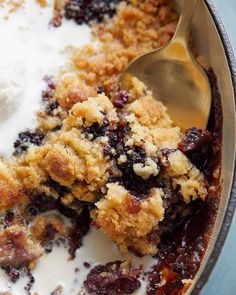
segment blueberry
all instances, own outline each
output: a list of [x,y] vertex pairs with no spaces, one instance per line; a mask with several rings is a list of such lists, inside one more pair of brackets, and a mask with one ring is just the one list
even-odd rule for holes
[[38,131],[26,130],[28,131],[25,131],[20,133],[19,132],[18,139],[14,142],[15,154],[19,154],[27,150],[30,144],[32,144],[38,146],[43,145],[44,135],[42,132]]
[[127,105],[129,98],[129,93],[127,91],[123,90],[121,90],[118,95],[118,98],[114,101],[114,105],[118,108],[123,108],[126,103]]
[[119,3],[121,1],[119,0],[71,0],[66,4],[65,9],[65,17],[68,19],[74,19],[76,23],[80,25],[84,23],[88,24],[92,21],[96,21],[99,22],[103,21],[105,15],[106,16],[112,17],[115,13],[116,12],[115,5]]

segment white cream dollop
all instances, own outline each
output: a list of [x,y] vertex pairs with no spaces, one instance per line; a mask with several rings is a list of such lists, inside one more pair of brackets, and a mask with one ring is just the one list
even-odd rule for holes
[[20,99],[22,96],[24,92],[24,86],[19,78],[16,78],[16,76],[20,77],[22,75],[21,70],[19,67],[18,69],[16,64],[13,68],[8,64],[3,64],[2,62],[0,69],[0,123],[5,120],[15,112],[17,108],[20,103]]
[[[82,247],[77,250],[75,259],[70,261],[68,252],[63,245],[54,247],[52,252],[43,256],[38,262],[36,268],[31,272],[35,279],[35,282],[32,287],[32,295],[35,292],[40,295],[48,295],[59,286],[63,287],[62,295],[77,295],[79,291],[83,288],[83,282],[92,268],[99,264],[105,264],[112,261],[120,260],[124,260],[118,249],[113,242],[109,240],[101,231],[92,229],[84,238]],[[26,295],[24,288],[27,283],[28,279],[26,276],[17,281],[15,284],[9,283],[8,278],[1,269],[0,272],[0,291],[5,292],[10,291],[15,295]],[[156,264],[156,260],[149,256],[139,258],[132,255],[129,257],[135,267],[137,267],[143,264],[144,272],[150,270],[152,265]],[[140,295],[145,294],[146,282],[141,280],[141,286],[135,293],[135,295]],[[91,266],[91,268],[87,268],[84,266],[84,262],[88,262]]]
[[17,137],[18,133],[28,128],[34,128],[36,125],[35,113],[40,109],[41,95],[44,84],[42,80],[45,75],[57,75],[60,68],[66,65],[69,61],[68,47],[80,47],[89,42],[90,42],[90,29],[87,25],[78,26],[72,21],[64,20],[62,26],[58,28],[48,25],[53,16],[53,0],[47,1],[49,5],[45,8],[41,8],[36,1],[29,0],[25,0],[22,6],[6,18],[7,6],[0,8],[0,34],[1,38],[0,53],[0,155],[10,156],[13,151],[13,143]]

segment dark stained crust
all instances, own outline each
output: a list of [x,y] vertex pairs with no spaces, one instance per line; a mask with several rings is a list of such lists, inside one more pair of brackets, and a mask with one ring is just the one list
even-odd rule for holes
[[[217,85],[217,80],[211,68],[207,70],[211,84],[213,100],[209,123],[208,127],[209,131],[199,130],[195,128],[190,129],[189,132],[193,132],[193,137],[198,133],[204,136],[210,134],[211,142],[204,140],[199,145],[193,140],[194,150],[194,154],[201,153],[205,145],[207,145],[206,162],[201,168],[204,173],[207,177],[210,189],[207,197],[205,201],[199,199],[186,204],[179,196],[178,189],[174,190],[171,186],[167,179],[163,179],[163,190],[166,196],[164,201],[165,213],[165,217],[163,221],[159,223],[157,228],[149,236],[150,240],[158,244],[158,252],[155,257],[157,262],[147,274],[148,283],[146,294],[151,295],[163,294],[168,295],[181,295],[185,287],[183,283],[183,279],[193,279],[195,276],[200,266],[208,245],[219,204],[221,190],[219,180],[220,182],[222,138],[222,125],[223,121],[222,114],[221,99]],[[98,280],[100,285],[107,280],[96,275],[91,277],[91,274],[96,270],[92,269],[84,284],[87,291],[91,291],[90,286],[94,287],[98,295],[101,290],[97,290],[94,281]],[[102,294],[106,295],[110,294],[106,284]],[[137,150],[135,154],[135,158],[139,158],[143,151]],[[112,289],[113,294],[125,294],[121,291],[117,292]],[[125,174],[127,179],[129,178],[130,170]],[[139,183],[139,179],[134,179],[135,184]],[[186,155],[191,159],[191,153]],[[171,152],[171,151],[164,151],[162,153]],[[113,285],[119,284],[119,281]],[[140,192],[139,186],[137,191]],[[210,149],[207,148],[210,144]]]
[[[231,193],[228,204],[227,208],[220,232],[218,236],[212,252],[204,269],[195,285],[194,289],[192,290],[191,295],[195,295],[199,294],[199,293],[206,283],[210,275],[212,270],[215,265],[220,254],[228,233],[234,215],[236,203],[236,171],[234,170],[233,180],[233,184],[231,189]],[[210,13],[215,24],[222,42],[228,62],[229,68],[231,75],[232,82],[234,93],[234,97],[236,97],[236,64],[234,54],[228,37],[221,19],[215,6],[214,2],[211,0],[205,0],[206,4]]]
[[140,288],[141,284],[138,279],[142,271],[141,268],[136,269],[127,264],[127,262],[123,263],[120,261],[114,261],[116,262],[111,262],[104,265],[99,265],[95,267],[90,271],[84,284],[85,287],[89,294],[104,295],[127,294],[133,294],[136,290]]
[[[210,67],[207,71],[208,76],[211,84],[212,92],[212,98],[213,96],[211,111],[209,119],[208,127],[207,128],[213,135],[213,141],[212,143],[213,151],[208,162],[209,163],[207,167],[205,172],[209,178],[211,174],[211,177],[212,175],[214,170],[220,165],[222,158],[222,137],[223,121],[223,117],[221,97],[218,88],[217,83],[217,79],[212,69]],[[214,181],[212,177],[209,179],[211,183],[212,185]]]
[[[165,219],[160,224],[157,230],[160,240],[159,250],[156,256],[157,263],[148,274],[149,284],[147,290],[148,295],[162,294],[169,295],[177,295],[182,294],[184,286],[181,280],[194,278],[199,268],[207,248],[212,232],[219,204],[221,190],[220,181],[220,177],[222,154],[222,129],[223,123],[221,97],[218,89],[216,76],[211,68],[207,70],[212,89],[212,105],[208,128],[212,135],[213,140],[211,149],[207,156],[208,160],[204,166],[203,171],[208,179],[210,188],[206,201],[201,201],[197,200],[187,205],[179,200],[178,196],[175,196],[176,192],[173,191],[169,200],[167,199],[167,204]],[[165,274],[166,284],[161,284],[162,276],[163,271]],[[151,237],[155,239],[155,231]]]

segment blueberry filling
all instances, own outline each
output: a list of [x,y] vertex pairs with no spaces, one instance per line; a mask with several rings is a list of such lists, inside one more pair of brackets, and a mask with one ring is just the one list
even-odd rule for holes
[[27,130],[29,131],[26,131],[19,133],[18,138],[14,143],[15,153],[14,153],[15,155],[20,154],[23,152],[27,151],[31,143],[32,144],[38,146],[42,145],[44,140],[45,134],[40,131],[33,131]]
[[178,148],[184,153],[188,156],[192,163],[196,165],[200,170],[202,170],[206,167],[209,156],[212,152],[212,141],[213,139],[211,134],[208,130],[204,130],[195,128],[191,128],[191,129],[186,130],[185,134],[182,140],[179,144]]
[[84,281],[84,285],[89,294],[108,295],[131,294],[140,288],[141,284],[139,280],[140,273],[140,269],[131,268],[126,271],[123,271],[121,266],[122,262],[120,261],[114,261],[116,262],[111,262],[104,265],[99,265],[92,269],[89,273],[86,280]]
[[84,23],[88,24],[92,21],[96,21],[99,22],[103,21],[103,20],[105,16],[111,17],[116,13],[116,7],[114,6],[120,2],[120,0],[69,0],[65,7],[65,17],[68,19],[73,19],[76,23],[80,25]]

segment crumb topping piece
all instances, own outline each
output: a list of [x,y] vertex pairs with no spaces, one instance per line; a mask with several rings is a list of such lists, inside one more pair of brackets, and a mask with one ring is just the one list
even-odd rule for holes
[[9,209],[13,208],[16,205],[24,203],[28,198],[23,188],[21,183],[17,180],[13,167],[7,165],[0,161],[0,212],[2,213]]
[[42,256],[44,252],[42,247],[31,238],[29,232],[24,227],[17,225],[7,227],[7,228],[0,232],[0,265],[8,265],[16,267],[18,266],[27,265],[33,261],[37,260],[38,258]]
[[108,189],[105,198],[96,203],[97,210],[94,211],[94,217],[97,223],[108,236],[113,240],[115,240],[123,251],[127,251],[128,248],[132,248],[143,255],[148,254],[152,255],[156,252],[155,245],[141,248],[140,244],[158,223],[158,222],[162,220],[164,216],[164,210],[162,202],[163,192],[161,189],[151,189],[150,196],[147,200],[140,202],[136,201],[134,197],[126,190],[117,183],[107,185]]
[[181,151],[177,150],[177,151],[170,153],[168,157],[169,164],[167,168],[169,174],[172,178],[173,187],[176,188],[177,186],[181,187],[179,191],[183,198],[186,203],[188,203],[192,200],[194,200],[197,198],[201,198],[204,200],[207,195],[207,184],[203,174],[195,167]]

